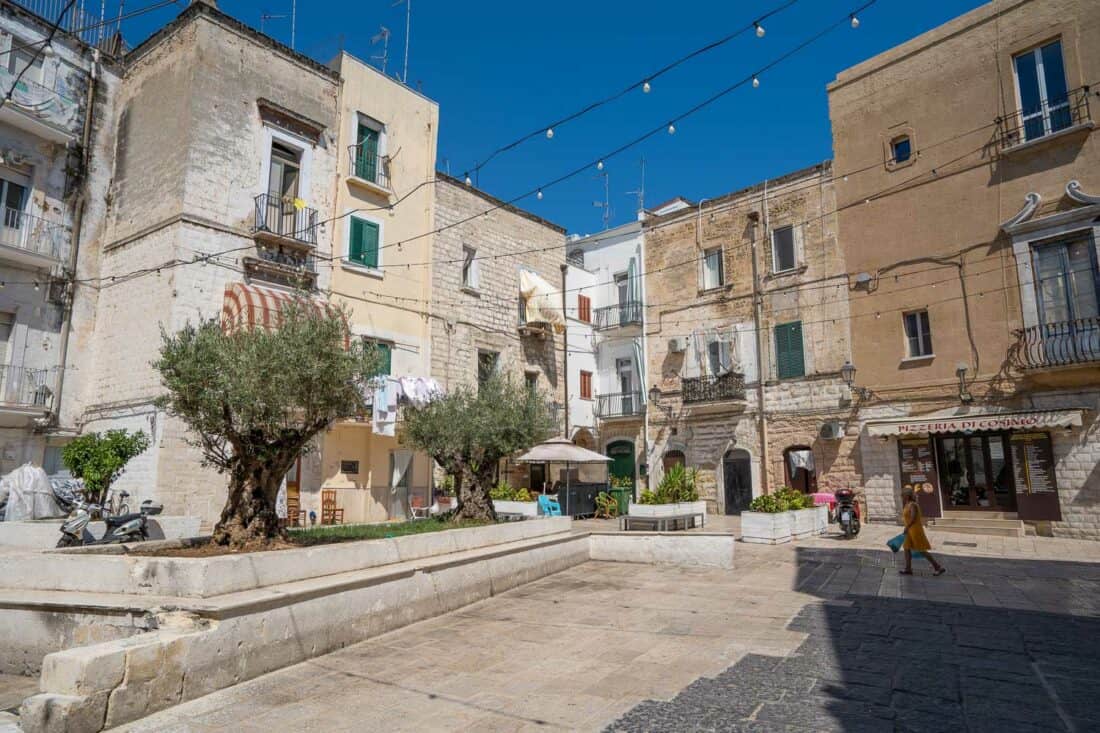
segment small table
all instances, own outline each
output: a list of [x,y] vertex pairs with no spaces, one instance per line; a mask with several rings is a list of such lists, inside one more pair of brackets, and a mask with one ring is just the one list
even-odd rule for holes
[[648,517],[625,515],[619,516],[619,531],[629,531],[633,528],[661,531],[668,531],[671,525],[672,530],[682,530],[696,527],[696,521],[699,515],[692,513],[687,513],[656,517]]

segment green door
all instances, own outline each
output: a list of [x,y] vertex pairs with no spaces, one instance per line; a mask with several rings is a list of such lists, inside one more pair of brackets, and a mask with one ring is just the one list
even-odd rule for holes
[[612,493],[619,505],[620,514],[626,514],[630,500],[634,497],[634,474],[635,464],[633,443],[624,440],[611,443],[607,446],[606,453],[612,460],[609,466],[609,478],[614,479],[625,479],[627,483],[616,482],[621,488],[613,488]]

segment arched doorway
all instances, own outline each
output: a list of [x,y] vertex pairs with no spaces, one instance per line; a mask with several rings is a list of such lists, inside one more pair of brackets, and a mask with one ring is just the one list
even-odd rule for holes
[[666,472],[676,465],[686,466],[686,461],[685,454],[680,450],[670,450],[665,452],[663,459],[663,467]]
[[575,431],[572,441],[576,445],[591,450],[595,450],[595,441],[590,431],[586,428],[580,428]]
[[751,459],[747,451],[739,449],[734,449],[726,452],[723,458],[723,474],[725,505],[725,513],[729,515],[734,514],[738,515],[743,511],[748,509],[752,499],[751,472]]
[[812,447],[803,445],[797,445],[786,448],[783,453],[784,473],[787,485],[794,489],[803,493],[812,493],[817,491],[816,472]]
[[634,444],[628,440],[618,440],[608,444],[605,452],[608,457],[612,459],[608,469],[610,478],[628,479],[633,487],[635,474],[635,465]]

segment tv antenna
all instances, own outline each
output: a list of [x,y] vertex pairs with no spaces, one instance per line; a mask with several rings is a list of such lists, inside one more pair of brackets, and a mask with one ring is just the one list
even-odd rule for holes
[[603,212],[602,217],[604,225],[604,230],[609,229],[611,216],[612,212],[609,194],[609,172],[605,170],[596,175],[596,179],[602,177],[604,182],[604,201],[592,201],[593,207],[602,208]]
[[381,63],[380,69],[383,75],[385,74],[388,57],[388,43],[392,32],[386,26],[380,26],[380,31],[371,38],[371,46],[375,45],[381,41],[383,45],[382,54],[380,55],[371,56],[371,59],[380,59]]
[[640,216],[644,211],[645,183],[645,175],[646,161],[644,157],[640,157],[640,163],[641,181],[639,189],[626,192],[626,195],[635,195],[637,198],[637,211]]
[[265,26],[267,21],[276,20],[280,20],[289,18],[291,26],[290,33],[290,48],[295,49],[296,21],[296,0],[292,0],[292,5],[290,14],[275,14],[263,12],[260,17],[260,32],[265,34]]
[[406,27],[405,38],[404,61],[402,77],[402,82],[407,84],[407,80],[411,19],[411,0],[396,0],[391,7],[396,7],[404,3],[406,7]]

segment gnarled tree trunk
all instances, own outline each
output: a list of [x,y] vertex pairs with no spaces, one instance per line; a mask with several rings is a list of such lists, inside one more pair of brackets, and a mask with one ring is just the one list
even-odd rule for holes
[[490,495],[493,473],[492,469],[476,472],[466,467],[462,472],[461,477],[456,480],[456,492],[458,500],[458,507],[454,516],[454,521],[473,520],[496,521],[497,517]]
[[277,494],[286,471],[281,460],[267,463],[242,457],[238,459],[230,474],[227,501],[212,537],[213,543],[237,549],[267,543],[276,538],[285,538],[285,527],[276,513]]

